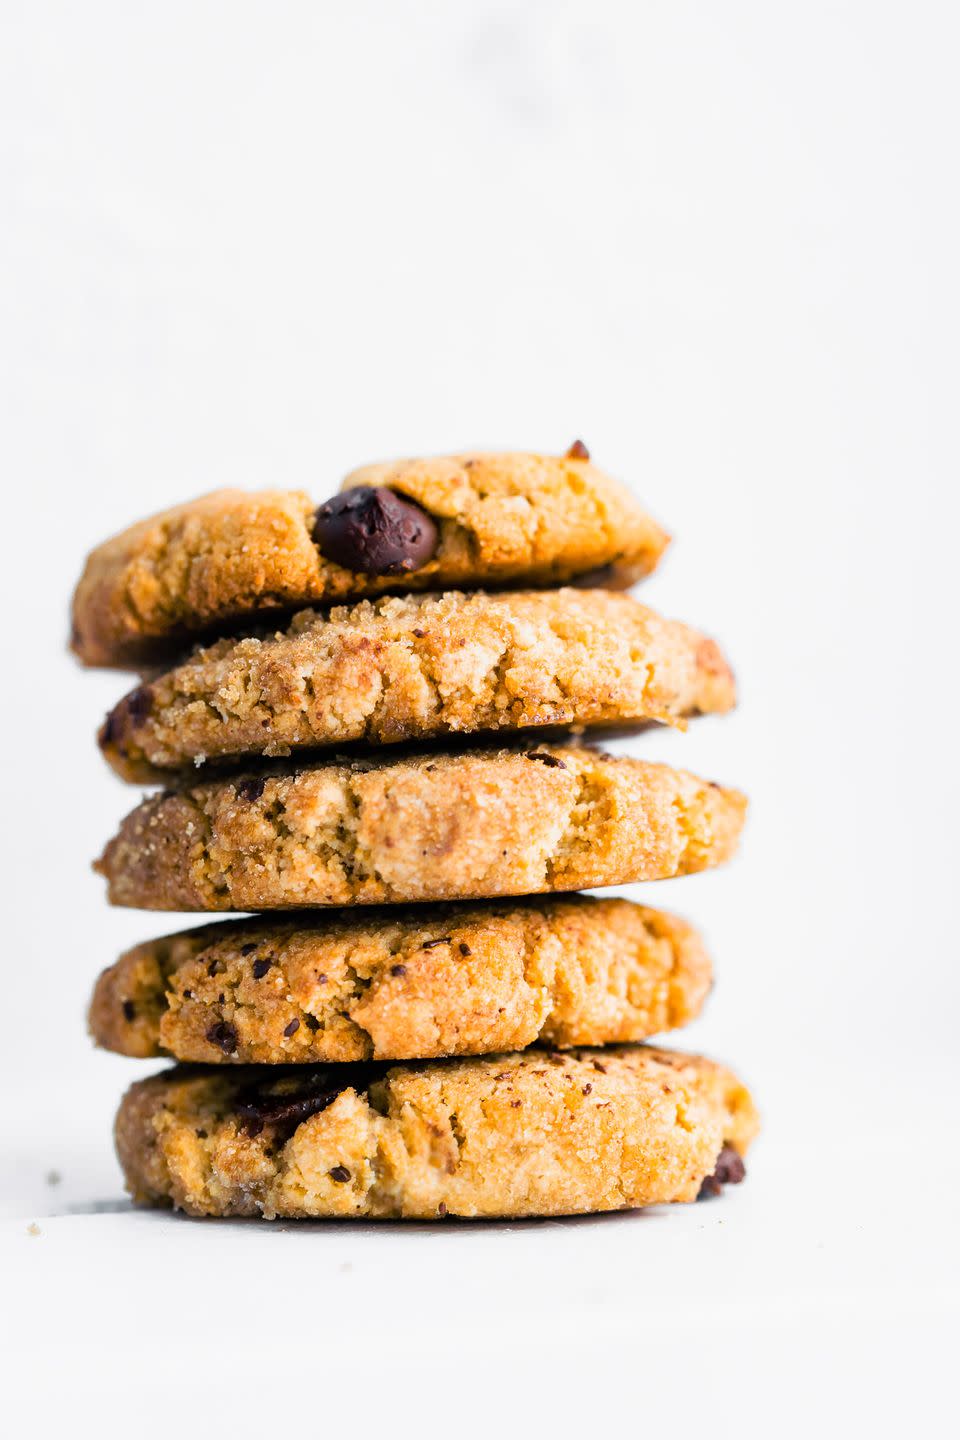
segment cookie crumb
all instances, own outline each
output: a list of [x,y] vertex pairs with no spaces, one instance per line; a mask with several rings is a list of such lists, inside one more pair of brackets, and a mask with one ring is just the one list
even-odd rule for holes
[[39,1226],[36,1222],[31,1222],[27,1228],[27,1233],[32,1236],[38,1236],[41,1234],[41,1230]]

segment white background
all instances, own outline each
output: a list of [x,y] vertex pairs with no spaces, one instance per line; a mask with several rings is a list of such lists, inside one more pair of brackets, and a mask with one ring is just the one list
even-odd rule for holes
[[[416,1426],[423,1434],[595,1426],[719,1435],[946,1428],[953,1387],[949,1326],[956,1323],[957,754],[958,280],[956,6],[875,0],[456,3],[5,3],[0,6],[0,417],[4,614],[2,1178],[6,1408],[34,1432],[257,1434],[281,1424],[307,1435]],[[563,449],[578,435],[677,536],[644,599],[717,633],[741,674],[741,711],[634,747],[744,786],[754,802],[743,854],[729,869],[644,892],[692,916],[709,934],[721,982],[689,1041],[731,1060],[755,1088],[766,1121],[746,1185],[710,1207],[552,1224],[425,1227],[207,1225],[129,1211],[110,1146],[112,1111],[139,1065],[92,1051],[83,1024],[92,978],[125,944],[177,926],[176,918],[108,910],[89,863],[136,796],[109,777],[92,743],[96,724],[127,681],[78,669],[64,654],[68,597],[87,548],[138,516],[218,485],[305,487],[322,499],[354,463],[467,446]]]

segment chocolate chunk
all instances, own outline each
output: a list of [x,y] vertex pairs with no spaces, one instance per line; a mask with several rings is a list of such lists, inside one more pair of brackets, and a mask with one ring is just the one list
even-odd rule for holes
[[320,1021],[311,1014],[307,1013],[304,1017],[304,1020],[307,1027],[311,1032],[316,1033],[321,1027]]
[[248,803],[254,803],[262,796],[265,786],[265,780],[259,777],[240,780],[236,786],[236,794],[238,799]]
[[227,1022],[218,1021],[206,1033],[207,1040],[221,1049],[226,1054],[236,1053],[238,1037],[236,1029]]
[[357,1064],[338,1067],[340,1078],[334,1079],[332,1070],[328,1068],[296,1073],[293,1079],[281,1077],[259,1078],[238,1094],[235,1111],[251,1135],[258,1135],[266,1125],[288,1137],[304,1121],[327,1108],[346,1090],[352,1088],[363,1095],[371,1081],[382,1073],[382,1068]]
[[284,1029],[283,1035],[288,1038],[293,1036],[299,1028],[300,1023],[299,1018],[294,1017]]
[[345,1183],[350,1180],[351,1176],[350,1170],[342,1164],[338,1164],[328,1172],[331,1179],[338,1183]]
[[254,952],[257,947],[255,942],[251,942],[240,947],[240,952],[241,956],[246,956]]
[[407,972],[407,967],[402,964],[395,964],[390,969],[390,973],[392,976],[399,977],[405,976]]
[[267,973],[270,968],[273,960],[269,958],[259,958],[253,962],[252,969],[253,978],[257,980],[261,979]]
[[140,727],[150,714],[153,694],[151,687],[147,685],[142,685],[133,690],[120,701],[107,716],[99,732],[98,741],[102,748],[112,745],[121,747],[132,731]]
[[136,1012],[134,1003],[129,999],[125,999],[122,1003],[122,1012],[125,1020],[130,1023],[134,1020]]
[[697,1198],[702,1199],[714,1197],[720,1195],[725,1184],[738,1184],[745,1178],[746,1172],[743,1159],[731,1145],[725,1143],[719,1154],[714,1172],[703,1180]]
[[587,447],[580,439],[576,439],[569,448],[566,454],[565,458],[569,458],[589,461],[590,457],[590,453]]
[[553,755],[548,753],[537,751],[532,752],[527,752],[526,758],[539,761],[550,767],[565,769],[567,768],[565,762]]
[[424,943],[422,950],[429,950],[438,946],[451,943],[452,936],[443,936]]
[[461,942],[459,945],[459,951],[462,956],[469,956],[472,952],[469,946],[465,943]]
[[445,1203],[441,1201],[437,1208],[437,1215],[442,1218],[447,1216],[448,1211]]
[[432,518],[416,504],[383,487],[358,486],[343,492],[318,508],[311,537],[325,555],[348,570],[371,575],[403,574],[420,568],[434,556],[439,538],[438,528]]

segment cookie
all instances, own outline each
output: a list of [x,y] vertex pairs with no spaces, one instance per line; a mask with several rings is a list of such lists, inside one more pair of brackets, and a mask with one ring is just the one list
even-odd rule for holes
[[623,486],[592,465],[582,446],[563,456],[477,453],[372,466],[347,476],[342,493],[319,507],[304,491],[219,491],[145,520],[105,542],[90,554],[74,596],[72,646],[81,661],[94,665],[146,664],[190,635],[245,621],[262,613],[401,591],[563,583],[596,570],[606,570],[602,583],[619,589],[654,569],[669,539]]
[[670,877],[710,867],[731,856],[747,809],[744,795],[661,764],[608,756],[586,748],[556,746],[527,751],[490,750],[314,765],[295,772],[216,779],[148,798],[127,816],[95,867],[108,880],[110,903],[157,910],[256,910],[291,907],[478,898],[572,890]]
[[662,618],[629,596],[601,590],[558,590],[498,594],[450,592],[440,595],[392,597],[323,613],[302,611],[286,631],[263,638],[225,639],[195,653],[186,663],[128,694],[109,715],[98,737],[106,758],[125,779],[148,779],[156,773],[235,757],[284,756],[298,750],[357,741],[386,744],[457,733],[502,731],[547,726],[626,726],[655,721],[681,725],[689,715],[728,711],[735,702],[735,680],[717,645],[696,629]]
[[618,899],[566,898],[536,902],[365,913],[362,917],[327,916],[216,925],[138,945],[101,974],[89,1015],[92,1037],[105,1048],[138,1057],[168,1054],[188,1062],[269,1064],[418,1059],[524,1049],[539,1040],[563,1047],[635,1041],[682,1025],[697,1015],[711,984],[711,965],[696,931],[679,918]]
[[178,1067],[133,1085],[122,1101],[116,1124],[117,1149],[129,1191],[137,1203],[175,1207],[197,1216],[434,1218],[448,1216],[514,1217],[564,1215],[693,1200],[743,1175],[742,1157],[759,1127],[750,1094],[729,1070],[706,1059],[645,1047],[617,1047],[559,1053],[535,1049],[493,1057],[387,1066],[294,1067],[290,1069]]

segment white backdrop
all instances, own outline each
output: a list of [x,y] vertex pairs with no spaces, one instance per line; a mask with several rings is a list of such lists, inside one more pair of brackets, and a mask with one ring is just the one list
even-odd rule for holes
[[[875,1431],[947,1404],[945,1342],[955,1272],[957,947],[953,907],[956,831],[958,384],[957,9],[948,2],[877,0],[457,3],[54,3],[8,0],[0,6],[0,466],[3,477],[5,654],[3,1159],[4,1273],[13,1280],[13,1348],[32,1426],[64,1409],[167,1434],[179,1414],[168,1393],[247,1434],[310,1397],[308,1434],[325,1429],[335,1404],[371,1425],[409,1413],[426,1432],[477,1422],[709,1423],[712,1434],[869,1417]],[[68,597],[87,548],[138,516],[219,484],[301,486],[323,498],[350,466],[371,459],[469,446],[563,449],[577,435],[648,503],[677,539],[643,598],[718,635],[741,675],[740,712],[632,747],[744,786],[754,802],[743,854],[729,869],[643,892],[699,921],[712,941],[720,985],[688,1041],[731,1060],[755,1087],[767,1124],[746,1185],[722,1204],[663,1215],[543,1226],[433,1229],[203,1226],[127,1212],[108,1136],[118,1093],[143,1068],[89,1048],[83,1013],[94,974],[128,943],[178,926],[178,918],[109,910],[88,864],[136,797],[105,772],[92,737],[125,678],[82,672],[64,654]],[[169,1338],[185,1312],[206,1356],[232,1356],[214,1378]]]

